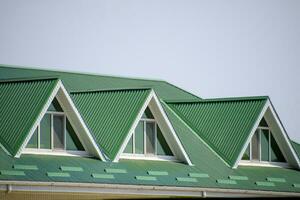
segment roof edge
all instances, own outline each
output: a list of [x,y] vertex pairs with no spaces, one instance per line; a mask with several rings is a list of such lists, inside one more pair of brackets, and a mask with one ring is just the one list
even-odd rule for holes
[[138,88],[115,88],[105,89],[89,90],[72,91],[71,90],[70,94],[87,93],[91,93],[102,92],[107,92],[122,91],[140,90],[151,90],[154,88],[145,87],[142,87]]
[[189,103],[202,103],[215,102],[238,101],[245,101],[262,100],[268,100],[269,98],[269,96],[245,96],[241,97],[233,97],[215,98],[211,98],[195,100],[188,101],[182,100],[182,101],[174,100],[170,100],[164,101],[168,104],[172,104]]

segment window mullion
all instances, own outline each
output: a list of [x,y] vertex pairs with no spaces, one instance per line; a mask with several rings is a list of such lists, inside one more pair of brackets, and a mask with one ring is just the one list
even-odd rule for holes
[[50,130],[51,137],[50,135],[51,144],[50,147],[51,145],[51,150],[55,149],[52,147],[54,146],[53,141],[53,124],[54,126],[53,121],[53,114],[50,114],[51,118],[50,116],[51,123],[50,121],[51,125],[51,132]]
[[144,142],[143,140],[144,144],[144,155],[146,155],[146,121],[143,121],[144,127],[143,125],[143,130],[144,138],[143,136]]

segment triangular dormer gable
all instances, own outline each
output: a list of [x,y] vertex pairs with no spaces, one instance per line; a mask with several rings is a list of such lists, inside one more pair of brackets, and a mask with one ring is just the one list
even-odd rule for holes
[[[114,162],[120,161],[118,160],[124,158],[159,160],[175,160],[187,163],[187,164],[192,165],[192,164],[179,139],[174,130],[157,97],[154,91],[152,90],[149,95],[141,109],[130,130],[121,147],[118,152]],[[141,145],[143,149],[138,150],[138,149],[132,151],[137,151],[133,156],[128,156],[128,144],[140,136],[134,135],[139,129],[143,129],[142,134],[140,138],[143,137],[143,144]],[[152,143],[152,145],[148,145],[147,149],[147,143]],[[147,133],[146,129],[152,130]],[[150,140],[149,137],[156,137]],[[134,156],[134,155],[139,154],[139,156]],[[149,134],[151,132],[154,134]],[[146,139],[148,136],[148,140]]]
[[[64,87],[60,79],[52,92],[50,97],[44,106],[38,117],[15,157],[20,157],[24,153],[44,154],[65,155],[87,155],[99,158],[103,161],[106,161],[103,155],[84,122],[81,117],[73,102],[68,93]],[[32,148],[33,146],[29,144],[33,142],[34,138],[38,135],[40,136],[41,123],[47,119],[51,126],[48,131],[50,132],[48,137],[51,137],[48,147],[41,147],[44,145],[40,142],[41,138],[39,137],[37,144],[37,148]],[[56,119],[58,126],[62,127],[62,133],[59,135],[55,135],[52,130],[54,130],[53,124]],[[45,149],[49,151],[39,151],[41,149]]]
[[265,105],[260,114],[240,154],[234,166],[235,169],[239,165],[267,166],[275,166],[290,167],[298,169],[300,168],[300,164],[299,159],[295,151],[292,146],[289,138],[274,108],[270,100],[268,100]]

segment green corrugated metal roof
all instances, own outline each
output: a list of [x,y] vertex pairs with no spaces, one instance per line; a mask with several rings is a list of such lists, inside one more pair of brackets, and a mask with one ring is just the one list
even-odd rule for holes
[[53,79],[49,79],[47,80],[21,81],[0,81],[0,103],[1,107],[0,112],[0,142],[11,155],[15,155],[19,149],[34,123],[42,109],[45,104],[49,98],[51,93],[59,80]]
[[199,102],[190,102],[170,103],[168,104],[191,128],[219,155],[231,166],[233,166],[244,145],[249,134],[263,107],[267,101],[267,97],[252,98],[248,99],[243,98],[241,99],[233,99],[225,100],[227,99],[209,100],[203,100]]
[[297,154],[300,160],[300,144],[294,141],[291,141],[291,143]]
[[155,80],[138,79],[134,78],[128,78],[109,76],[68,72],[57,71],[36,69],[24,68],[13,66],[0,65],[0,79],[27,78],[55,77],[57,77],[63,81],[64,85],[68,91],[77,91],[96,90],[105,89],[128,88],[153,88],[158,96],[163,99],[192,100],[199,100],[200,98],[165,81]]
[[151,89],[132,89],[128,90],[122,90],[81,92],[70,93],[76,106],[90,130],[99,146],[103,149],[105,154],[112,160],[113,160],[122,144],[139,112],[146,99],[150,93]]

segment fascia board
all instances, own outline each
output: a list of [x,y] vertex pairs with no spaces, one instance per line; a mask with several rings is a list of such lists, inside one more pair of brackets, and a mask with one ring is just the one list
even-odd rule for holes
[[[174,138],[175,145],[174,145],[176,150],[177,148],[175,147],[179,147],[179,151],[175,151],[177,155],[175,156],[179,157],[179,160],[185,161],[189,166],[193,165],[181,142],[176,133],[163,108],[157,96],[153,90],[153,104],[150,100],[150,106],[149,104],[150,110],[152,106],[153,107],[157,107],[158,109],[158,113],[153,112],[154,116],[156,113],[156,116],[158,123],[161,122],[165,122],[167,129],[169,129],[170,132],[172,137]],[[162,120],[158,119],[160,118],[159,115],[160,115],[162,116]],[[164,136],[167,141],[168,139],[168,137]],[[153,109],[152,110],[156,110],[154,109]]]
[[238,165],[241,160],[243,155],[247,148],[258,126],[264,115],[266,111],[270,105],[269,101],[267,100],[259,115],[256,120],[256,121],[253,126],[248,137],[241,150],[239,155],[236,160],[234,166],[233,164],[233,168],[237,168]]
[[81,140],[85,149],[86,149],[93,155],[99,158],[103,161],[107,161],[106,160],[103,154],[99,148],[97,144],[89,130],[72,100],[67,91],[61,82],[60,83],[60,89],[57,94],[57,98],[59,102],[65,110],[66,114],[69,118],[69,120],[73,127],[77,127],[83,134],[77,134],[78,130],[77,132],[75,131],[77,135]]
[[121,155],[125,149],[127,144],[132,136],[135,129],[138,124],[138,123],[147,107],[149,103],[152,98],[152,91],[154,90],[151,90],[151,91],[148,95],[136,118],[131,127],[118,152],[113,160],[113,162],[118,162],[121,156]]
[[33,125],[30,130],[28,134],[22,144],[14,157],[19,158],[21,154],[24,150],[27,144],[32,136],[38,125],[47,111],[47,110],[57,93],[60,87],[61,82],[62,81],[58,80],[55,87],[54,88],[51,94],[41,111]]
[[[46,113],[48,108],[55,97],[56,97],[68,116],[70,116],[70,113],[74,113],[74,117],[79,120],[77,124],[80,125],[83,132],[87,137],[90,146],[86,145],[87,141],[83,143],[85,149],[89,149],[89,153],[90,152],[95,156],[99,158],[103,161],[107,161],[105,159],[88,129],[75,106],[71,98],[68,94],[61,81],[59,79],[49,98],[43,108],[34,124],[30,130],[30,131],[20,148],[15,157],[19,158],[33,134],[36,128]],[[69,106],[65,107],[67,103]]]

